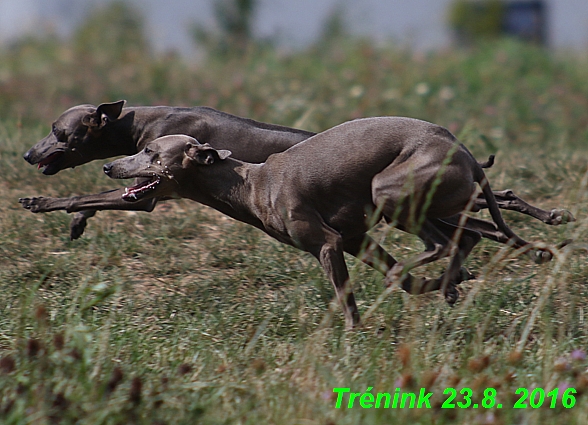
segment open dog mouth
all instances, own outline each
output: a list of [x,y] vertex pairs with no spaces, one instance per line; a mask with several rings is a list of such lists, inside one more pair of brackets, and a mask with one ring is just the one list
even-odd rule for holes
[[154,176],[149,180],[143,181],[138,184],[134,186],[125,188],[125,192],[122,196],[123,200],[130,202],[135,202],[141,199],[148,193],[156,189],[156,188],[160,183],[162,179],[158,176]]
[[58,151],[49,155],[43,159],[37,164],[39,169],[43,168],[43,174],[55,174],[59,169],[57,163],[65,153],[62,151]]

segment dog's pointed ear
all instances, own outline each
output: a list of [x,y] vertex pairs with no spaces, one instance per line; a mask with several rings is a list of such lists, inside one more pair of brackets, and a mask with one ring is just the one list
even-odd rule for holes
[[121,100],[116,102],[110,103],[105,103],[101,104],[97,107],[95,112],[85,115],[82,119],[83,124],[89,127],[94,127],[101,128],[109,122],[114,121],[119,118],[126,100]]
[[219,149],[221,150],[215,150],[218,156],[218,159],[223,160],[224,160],[233,154],[232,153],[230,150]]
[[223,160],[229,157],[232,153],[228,150],[217,150],[210,146],[208,143],[204,144],[196,144],[188,142],[185,148],[185,154],[187,158],[196,163],[202,165],[210,165],[217,161]]
[[116,102],[110,103],[104,103],[98,106],[96,111],[100,116],[103,122],[105,120],[110,121],[114,121],[119,118],[122,111],[123,107],[126,102],[125,100],[121,100]]

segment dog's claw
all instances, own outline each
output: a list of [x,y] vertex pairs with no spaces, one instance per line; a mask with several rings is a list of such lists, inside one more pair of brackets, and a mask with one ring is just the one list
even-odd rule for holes
[[22,206],[23,208],[28,209],[31,207],[28,204],[28,199],[30,198],[19,198],[19,202]]
[[42,208],[41,205],[44,198],[40,197],[35,197],[33,198],[19,198],[19,202],[25,209],[29,210],[34,213],[41,212]]

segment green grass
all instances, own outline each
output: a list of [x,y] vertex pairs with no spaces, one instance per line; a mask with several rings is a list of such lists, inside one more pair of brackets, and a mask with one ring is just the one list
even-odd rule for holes
[[[207,105],[252,118],[318,131],[359,116],[404,115],[425,119],[448,127],[481,160],[496,152],[498,162],[487,172],[494,189],[511,189],[537,206],[569,208],[579,220],[566,226],[550,227],[519,214],[504,212],[508,224],[526,239],[555,243],[570,237],[582,244],[587,235],[586,160],[588,86],[584,77],[585,61],[506,41],[465,51],[449,51],[422,55],[354,40],[346,40],[288,55],[266,47],[229,63],[213,59],[195,66],[176,58],[131,58],[127,64],[93,69],[65,44],[38,56],[25,49],[2,53],[0,88],[0,249],[3,260],[0,276],[0,411],[1,423],[168,424],[220,423],[351,424],[443,423],[484,424],[537,423],[583,424],[587,422],[588,361],[580,355],[587,352],[588,279],[585,251],[565,251],[551,263],[538,266],[495,243],[483,241],[466,262],[479,279],[462,284],[459,303],[450,309],[439,294],[412,297],[397,290],[382,298],[382,277],[353,259],[347,259],[361,313],[373,310],[360,329],[345,333],[341,314],[321,268],[313,258],[200,205],[182,200],[160,205],[153,213],[102,212],[90,221],[85,235],[78,241],[68,241],[69,215],[60,212],[35,215],[21,209],[16,199],[28,196],[65,196],[103,191],[118,184],[102,175],[100,161],[47,178],[20,158],[27,148],[42,137],[58,114],[73,104],[127,99],[131,104]],[[387,409],[335,408],[334,387],[349,387],[351,392],[393,393],[396,388],[432,391],[431,409]],[[517,388],[576,388],[577,403],[571,408],[555,407],[511,409]],[[495,388],[503,409],[440,409],[447,388],[472,388],[474,402],[481,403],[485,388]],[[423,249],[417,238],[380,226],[373,232],[396,258],[405,258]],[[438,276],[446,261],[417,270],[417,275]]]

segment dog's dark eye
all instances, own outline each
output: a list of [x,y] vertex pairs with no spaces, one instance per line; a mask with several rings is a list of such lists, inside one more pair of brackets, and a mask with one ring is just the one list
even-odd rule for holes
[[148,154],[151,154],[153,151],[151,149],[147,148],[145,148],[144,152]]

